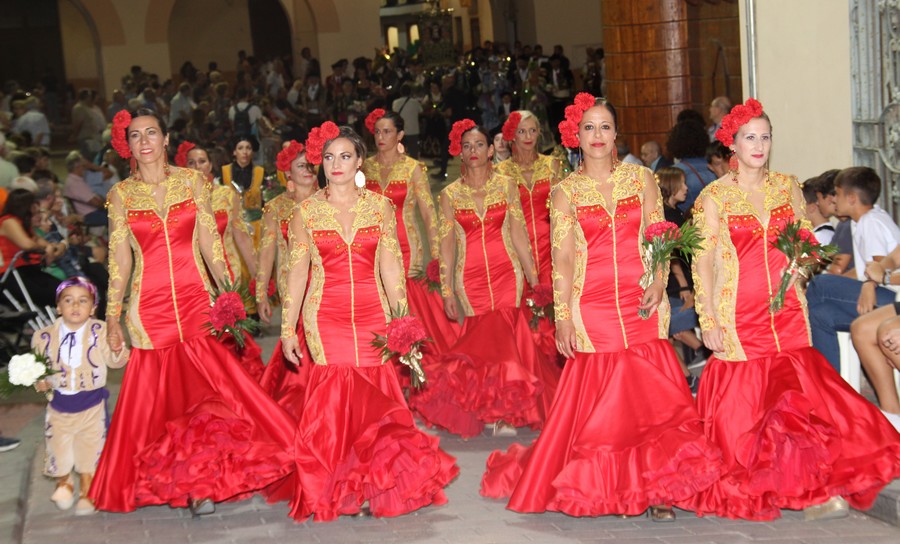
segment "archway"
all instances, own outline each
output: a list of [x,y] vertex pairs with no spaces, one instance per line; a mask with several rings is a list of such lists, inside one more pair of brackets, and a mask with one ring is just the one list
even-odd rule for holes
[[63,63],[64,61],[66,80],[74,89],[89,88],[97,90],[101,96],[105,94],[104,76],[101,49],[102,43],[97,24],[90,9],[80,0],[69,0],[58,3]]

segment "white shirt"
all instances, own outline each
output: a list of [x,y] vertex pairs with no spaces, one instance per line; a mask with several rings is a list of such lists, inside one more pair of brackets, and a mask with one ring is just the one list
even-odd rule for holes
[[420,102],[411,96],[409,98],[403,97],[394,100],[392,104],[392,110],[400,114],[404,122],[404,134],[411,136],[416,136],[420,134],[419,117],[423,110]]
[[888,213],[876,205],[856,222],[851,222],[851,227],[855,268],[858,281],[865,281],[865,269],[866,263],[872,262],[876,256],[887,256],[900,242],[900,230]]
[[42,113],[38,111],[30,110],[17,119],[13,123],[12,132],[19,134],[26,132],[31,133],[33,145],[40,146],[50,146],[50,128],[46,116]]
[[[255,127],[258,121],[262,116],[261,109],[255,105],[250,105],[248,112],[250,124]],[[229,118],[233,123],[235,115],[235,108],[237,107],[243,112],[248,106],[248,101],[241,101],[229,108]]]
[[[74,331],[70,330],[64,323],[60,323],[59,332],[59,341],[60,351],[59,358],[60,362],[70,367],[73,371],[82,365],[83,340],[87,323],[83,324],[80,328]],[[65,389],[57,388],[56,391],[66,395],[72,395],[78,392],[74,384],[74,372],[68,381],[68,387]]]
[[819,225],[813,229],[813,233],[820,245],[826,245],[831,244],[836,231],[830,222],[826,222]]
[[189,119],[192,111],[197,107],[191,98],[178,92],[172,99],[170,103],[169,119],[168,121],[170,128],[174,123],[175,121],[182,118]]

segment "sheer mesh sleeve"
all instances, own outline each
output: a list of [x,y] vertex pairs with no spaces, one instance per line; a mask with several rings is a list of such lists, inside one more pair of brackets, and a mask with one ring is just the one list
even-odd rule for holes
[[198,233],[200,251],[212,275],[215,282],[220,288],[224,286],[224,280],[227,276],[228,272],[225,261],[223,245],[217,229],[215,220],[211,205],[210,187],[203,180],[200,174],[196,173],[190,181],[193,196],[197,209]]
[[701,247],[697,252],[692,261],[692,273],[695,290],[695,304],[701,329],[707,331],[715,327],[716,323],[713,295],[715,282],[715,258],[720,226],[720,220],[715,202],[708,195],[703,194],[696,200],[693,210],[693,222],[697,227],[702,238]]
[[[641,169],[644,180],[643,203],[644,228],[652,224],[665,220],[663,205],[662,195],[659,189],[657,177],[647,168]],[[670,267],[662,267],[659,276],[651,279],[654,281],[662,281],[664,285],[667,283]],[[640,240],[644,239],[643,230],[640,234]]]
[[283,294],[281,338],[289,338],[295,336],[300,313],[301,305],[306,288],[310,265],[310,240],[304,224],[303,211],[296,210],[289,224],[288,233],[289,237],[288,244],[289,248],[287,259],[287,292]]
[[132,271],[133,259],[130,230],[127,224],[126,212],[120,188],[116,187],[109,194],[106,206],[108,210],[109,222],[109,260],[108,269],[109,277],[108,300],[106,314],[108,319],[118,319],[121,315],[125,288]]
[[550,195],[551,249],[555,321],[571,320],[572,316],[570,304],[572,299],[572,289],[574,280],[575,258],[576,248],[574,230],[576,219],[565,192],[560,188],[555,188]]
[[275,260],[276,248],[276,232],[279,232],[276,211],[273,206],[265,205],[262,222],[260,245],[258,253],[257,272],[255,280],[256,284],[256,297],[258,303],[266,300],[268,285],[272,272]]
[[421,216],[426,229],[431,257],[433,259],[437,259],[439,252],[439,238],[437,220],[434,203],[427,176],[427,169],[421,162],[418,167],[415,169],[411,180]]
[[382,211],[383,215],[380,244],[382,250],[379,256],[379,269],[383,288],[391,309],[399,307],[407,307],[406,287],[403,260],[397,235],[397,228],[396,217],[389,200],[385,199]]
[[789,181],[791,193],[791,204],[795,220],[801,222],[801,227],[812,231],[813,227],[811,222],[808,218],[806,212],[806,205],[802,190],[796,177],[794,176],[790,176]]
[[446,192],[442,192],[439,197],[440,210],[439,219],[439,237],[440,245],[439,264],[441,287],[441,294],[443,298],[451,297],[453,292],[453,279],[451,271],[455,265],[455,258],[456,246],[455,235],[452,217],[454,217],[454,211],[450,199]]

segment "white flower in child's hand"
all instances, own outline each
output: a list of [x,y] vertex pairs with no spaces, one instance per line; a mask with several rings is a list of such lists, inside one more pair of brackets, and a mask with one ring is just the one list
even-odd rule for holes
[[32,386],[46,373],[46,369],[45,365],[37,361],[36,357],[31,353],[13,356],[10,361],[8,366],[9,378],[11,384],[29,387]]

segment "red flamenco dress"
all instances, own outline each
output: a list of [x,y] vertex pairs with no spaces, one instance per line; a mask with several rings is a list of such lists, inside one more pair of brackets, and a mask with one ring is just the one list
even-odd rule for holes
[[[388,199],[363,189],[355,206],[352,236],[345,242],[340,223],[335,219],[336,209],[326,201],[323,190],[301,204],[294,240],[301,258],[291,268],[291,285],[304,285],[306,269],[311,275],[302,310],[306,341],[313,360],[296,436],[296,457],[299,485],[291,503],[291,516],[298,520],[330,521],[339,516],[358,514],[366,501],[374,517],[399,516],[428,505],[446,503],[443,488],[459,473],[454,459],[439,448],[439,439],[418,430],[404,399],[394,365],[383,362],[379,352],[370,344],[374,333],[385,334],[391,302],[404,303],[403,272],[393,213]],[[297,315],[295,306],[287,300],[282,334],[291,335]]]
[[220,275],[226,274],[222,249],[209,204],[209,195],[195,171],[172,167],[172,174],[160,185],[165,191],[165,208],[158,210],[149,185],[130,178],[116,185],[110,193],[110,319],[119,317],[126,280],[132,278],[126,323],[133,346],[109,432],[89,494],[99,510],[127,512],[141,506],[165,504],[184,508],[191,499],[235,500],[279,482],[293,472],[293,426],[289,416],[269,398],[239,363],[233,351],[206,331],[210,299],[204,261]]
[[487,180],[481,213],[473,197],[474,191],[459,179],[441,192],[442,213],[441,238],[449,245],[455,237],[456,262],[442,256],[441,267],[442,291],[450,297],[452,283],[463,309],[465,319],[460,338],[448,352],[438,356],[426,356],[424,363],[428,383],[410,398],[410,405],[427,424],[439,426],[463,437],[475,436],[481,432],[485,424],[501,421],[514,426],[542,427],[558,383],[560,368],[540,353],[519,305],[525,277],[513,244],[512,229],[525,230],[521,207],[514,183],[509,178],[495,174]]
[[594,189],[594,179],[574,173],[557,186],[565,203],[552,211],[554,250],[574,255],[574,278],[557,280],[556,320],[571,318],[578,338],[575,357],[566,362],[554,403],[540,436],[529,448],[513,444],[506,453],[497,450],[489,456],[480,494],[493,498],[510,497],[508,508],[523,513],[556,511],[575,516],[595,516],[611,514],[638,515],[652,505],[669,505],[692,496],[717,480],[720,467],[719,452],[704,439],[702,425],[671,345],[667,342],[668,308],[665,302],[646,320],[638,316],[638,304],[643,292],[638,280],[645,272],[640,253],[640,237],[647,220],[656,221],[663,217],[650,171],[622,163],[613,174],[615,204],[612,212],[608,212],[602,195]]
[[[539,284],[552,286],[552,271],[549,199],[551,188],[558,182],[561,166],[558,161],[547,155],[538,154],[532,164],[530,180],[526,178],[525,173],[512,157],[503,161],[496,166],[499,173],[506,175],[516,180],[518,190],[535,265],[538,271]],[[551,320],[540,319],[534,333],[535,339],[544,355],[552,360],[561,357],[556,348],[555,339],[555,327]],[[524,303],[522,309],[527,320],[532,318],[532,310]],[[526,285],[522,300],[527,300],[532,294],[530,286]]]
[[[261,387],[297,421],[301,412],[312,359],[306,346],[302,326],[298,326],[297,334],[300,340],[303,357],[298,366],[284,358],[281,341],[277,343],[260,381]],[[263,209],[262,230],[259,252],[260,267],[274,265],[277,290],[283,296],[287,291],[286,279],[289,241],[288,234],[289,225],[292,215],[298,204],[284,192],[265,204]],[[267,294],[268,277],[272,270],[260,270],[258,272],[256,291],[258,300]]]
[[[407,279],[407,295],[410,312],[422,321],[432,340],[426,348],[433,353],[444,353],[455,343],[460,334],[461,329],[459,324],[448,319],[444,311],[443,302],[439,292],[429,290],[425,282],[410,277],[424,273],[426,269],[425,252],[426,240],[421,231],[416,210],[423,219],[431,260],[437,259],[438,247],[436,222],[437,218],[424,164],[406,155],[402,155],[400,159],[391,166],[389,171],[373,157],[365,161],[363,168],[366,178],[366,188],[389,198],[394,206],[398,237]],[[405,386],[409,383],[408,369],[398,365]],[[388,171],[387,175],[383,178],[383,171]]]
[[[242,229],[250,236],[249,231],[242,221],[240,214],[240,197],[232,187],[218,185],[213,188],[211,196],[211,203],[216,223],[216,229],[222,241],[226,264],[236,286],[249,280],[243,276],[245,270],[235,242],[233,229],[238,228]],[[262,350],[251,335],[244,333],[244,348],[239,351],[240,363],[257,382],[261,379],[265,368],[261,358]],[[237,349],[233,339],[223,339],[232,348]]]
[[880,489],[900,475],[900,435],[877,409],[845,383],[819,352],[812,348],[804,293],[797,287],[788,290],[783,309],[770,314],[768,301],[778,287],[788,259],[770,244],[787,223],[800,220],[809,228],[803,212],[805,202],[794,178],[770,172],[765,183],[767,221],[762,221],[742,190],[732,184],[716,181],[705,188],[695,204],[694,217],[707,243],[695,262],[694,278],[697,289],[697,309],[705,332],[717,323],[723,328],[725,350],[709,358],[696,400],[709,439],[721,448],[726,466],[720,481],[684,505],[699,512],[732,518],[768,520],[780,517],[780,509],[803,509],[842,495],[854,508],[865,510],[872,505]]

